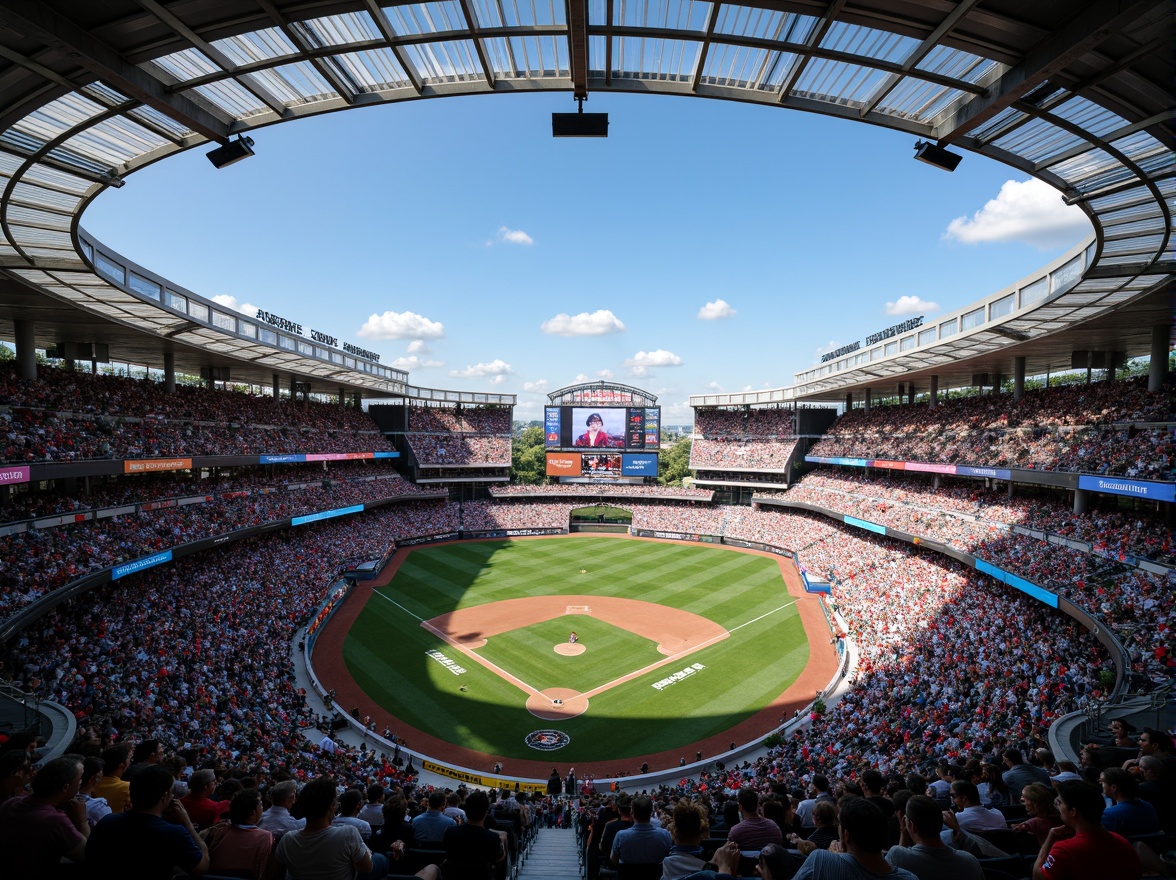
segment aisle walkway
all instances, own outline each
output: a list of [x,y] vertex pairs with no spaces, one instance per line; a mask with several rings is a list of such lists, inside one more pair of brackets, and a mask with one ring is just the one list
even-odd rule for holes
[[576,880],[580,875],[575,832],[571,829],[541,829],[519,873],[519,880]]

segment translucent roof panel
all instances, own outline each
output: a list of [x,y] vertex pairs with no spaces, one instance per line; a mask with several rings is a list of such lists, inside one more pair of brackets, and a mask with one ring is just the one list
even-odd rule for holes
[[408,76],[394,53],[388,49],[375,49],[337,55],[335,58],[340,67],[346,71],[350,78],[368,92],[374,92],[411,86]]
[[887,74],[877,69],[825,59],[813,59],[801,75],[794,89],[795,94],[833,103],[854,106],[862,106],[886,79]]
[[145,106],[140,106],[129,111],[127,115],[159,131],[164,131],[170,137],[177,140],[190,136],[193,132],[188,127],[173,120],[153,108]]
[[396,33],[403,35],[417,35],[453,31],[466,29],[467,23],[460,4],[454,0],[440,0],[440,2],[432,2],[391,7],[384,8],[384,12]]
[[175,53],[157,58],[151,63],[166,71],[172,79],[181,83],[223,72],[221,67],[212,62],[205,54],[194,48],[190,48]]
[[1003,136],[991,142],[999,148],[1037,163],[1089,143],[1086,139],[1061,128],[1044,118],[1034,118]]
[[275,27],[260,30],[216,41],[212,45],[223,53],[236,65],[245,66],[261,62],[271,61],[297,54],[297,48],[282,31]]
[[54,139],[106,111],[105,107],[77,94],[71,94],[60,97],[16,122],[12,128],[27,136],[34,141],[44,143]]
[[563,2],[556,3],[552,0],[537,0],[521,3],[516,0],[471,0],[478,28],[516,27],[523,26],[562,26],[566,24],[565,6]]
[[904,77],[879,103],[876,110],[902,117],[923,120],[929,119],[948,107],[953,102],[968,96],[966,92],[911,77]]
[[995,137],[999,137],[1007,130],[1018,125],[1024,120],[1028,118],[1028,114],[1015,108],[1010,107],[1000,112],[974,131],[974,137],[981,142],[986,142]]
[[1126,171],[1117,158],[1101,149],[1091,149],[1049,167],[1050,171],[1073,185],[1084,188],[1109,172],[1122,172]]
[[701,43],[656,38],[622,37],[614,41],[613,63],[614,75],[632,79],[674,81],[692,81]]
[[259,71],[246,75],[256,80],[268,91],[290,106],[336,97],[338,93],[310,62],[305,61]]
[[506,78],[570,77],[570,66],[568,62],[566,38],[552,37],[489,38],[484,41],[494,69]]
[[614,0],[614,24],[628,27],[651,28],[672,28],[678,30],[695,31],[701,33],[705,31],[712,3],[689,0]]
[[967,52],[941,45],[932,48],[922,60],[916,65],[916,69],[976,84],[1001,67],[995,62]]
[[766,80],[773,67],[772,62],[779,53],[771,50],[721,44],[713,44],[708,52],[703,70],[703,82],[716,85],[762,90],[775,87]]
[[1051,114],[1076,125],[1096,136],[1102,138],[1128,125],[1128,122],[1119,115],[1082,97],[1073,97],[1051,108]]
[[818,21],[815,17],[759,8],[733,5],[724,5],[719,8],[715,28],[716,34],[726,34],[798,44],[807,43]]
[[471,40],[461,41],[442,41],[431,43],[406,45],[404,49],[411,62],[425,80],[429,82],[459,82],[483,78],[483,73]]
[[821,40],[821,48],[901,64],[906,60],[919,44],[917,39],[867,27],[835,21]]
[[139,156],[171,144],[168,140],[127,119],[116,117],[101,122],[86,129],[64,142],[63,147],[89,157],[108,168],[129,162]]
[[97,81],[90,84],[81,89],[82,94],[92,98],[92,99],[108,106],[115,106],[128,102],[129,98],[121,92],[101,81]]
[[373,19],[365,12],[358,12],[301,21],[297,25],[301,32],[309,37],[309,42],[316,47],[327,46],[342,46],[371,41],[382,40],[382,34]]
[[269,107],[256,96],[232,79],[226,79],[193,88],[196,92],[233,117],[242,118],[269,111]]

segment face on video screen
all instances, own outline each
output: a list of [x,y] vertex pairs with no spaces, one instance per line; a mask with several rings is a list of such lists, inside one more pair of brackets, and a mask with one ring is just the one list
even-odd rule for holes
[[572,409],[572,421],[575,447],[592,447],[619,448],[624,446],[625,418],[625,410],[619,409],[577,407]]

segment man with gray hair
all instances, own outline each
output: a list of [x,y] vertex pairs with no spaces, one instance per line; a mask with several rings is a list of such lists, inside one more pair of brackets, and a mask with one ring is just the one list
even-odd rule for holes
[[268,792],[271,805],[263,814],[257,827],[271,832],[276,842],[284,834],[290,831],[298,831],[305,827],[306,819],[295,819],[290,813],[290,808],[296,799],[297,793],[297,786],[294,780],[285,780],[274,785]]

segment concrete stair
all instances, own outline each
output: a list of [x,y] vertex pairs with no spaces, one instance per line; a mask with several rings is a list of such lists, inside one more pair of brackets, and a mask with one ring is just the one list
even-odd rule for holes
[[518,880],[576,880],[580,875],[580,870],[575,832],[571,829],[542,829],[537,832],[537,836],[518,874]]

